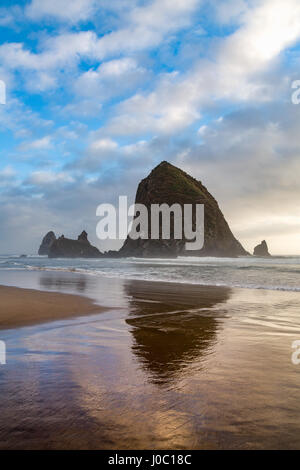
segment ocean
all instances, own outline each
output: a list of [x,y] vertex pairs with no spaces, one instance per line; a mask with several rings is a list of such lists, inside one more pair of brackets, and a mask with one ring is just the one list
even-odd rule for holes
[[96,314],[86,315],[0,331],[0,340],[6,343],[7,365],[0,365],[0,449],[276,449],[300,449],[300,407],[299,402],[300,364],[292,360],[295,350],[292,345],[300,339],[300,257],[219,259],[215,258],[69,260],[30,256],[23,258],[1,255],[0,260],[0,284],[61,293],[69,293],[88,297],[98,304],[109,308]]
[[52,259],[33,255],[26,258],[21,258],[17,255],[0,255],[0,270],[4,272],[9,271],[42,271],[73,272],[90,276],[96,276],[108,278],[117,278],[127,280],[138,280],[171,282],[204,285],[290,291],[300,291],[300,256],[286,256],[267,258],[244,257],[236,258],[206,258],[181,257],[174,259],[147,259],[135,258],[113,259]]

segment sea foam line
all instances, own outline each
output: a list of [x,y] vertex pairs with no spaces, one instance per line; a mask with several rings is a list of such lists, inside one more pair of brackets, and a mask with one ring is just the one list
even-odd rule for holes
[[277,285],[271,285],[239,283],[231,282],[232,283],[220,282],[215,282],[211,281],[207,282],[202,280],[188,279],[183,279],[177,278],[171,279],[160,277],[143,275],[139,276],[132,273],[120,272],[116,273],[97,270],[91,270],[84,268],[48,267],[40,267],[27,265],[25,269],[36,271],[63,272],[88,275],[109,278],[113,279],[134,280],[153,282],[159,282],[187,284],[205,286],[235,288],[249,289],[270,290],[277,291],[300,292],[300,287]]

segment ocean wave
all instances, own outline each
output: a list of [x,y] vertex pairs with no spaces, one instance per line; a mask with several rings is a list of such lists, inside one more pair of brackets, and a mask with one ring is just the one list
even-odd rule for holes
[[1,268],[7,266],[23,266],[25,267],[28,266],[23,263],[19,263],[11,261],[3,260],[4,261],[0,261]]
[[[175,274],[172,278],[161,275],[161,277],[158,272],[152,273],[143,273],[129,272],[124,270],[120,271],[82,268],[78,267],[40,266],[27,265],[25,270],[35,271],[56,272],[60,272],[77,274],[125,280],[137,280],[142,281],[174,283],[199,285],[200,286],[209,286],[233,288],[269,290],[295,292],[300,292],[300,287],[291,285],[275,284],[267,284],[243,281],[238,282],[233,280],[228,282],[191,278],[183,278]],[[16,269],[16,267],[8,269]],[[24,269],[24,267],[19,269]]]

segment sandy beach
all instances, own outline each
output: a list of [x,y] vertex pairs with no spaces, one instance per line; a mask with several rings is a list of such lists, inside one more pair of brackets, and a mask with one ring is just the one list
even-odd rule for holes
[[[298,292],[287,292],[113,279],[72,273],[39,271],[23,273],[10,271],[5,273],[6,284],[15,283],[27,289],[1,288],[1,297],[11,314],[16,326],[26,311],[35,313],[27,318],[31,325],[0,331],[0,339],[7,344],[7,364],[0,367],[0,449],[287,449],[300,448],[299,367],[291,362],[292,342],[300,338],[300,296]],[[43,318],[47,322],[33,324]],[[51,310],[55,304],[55,318]],[[103,311],[93,302],[103,306]]]
[[1,300],[0,307],[0,329],[6,329],[52,321],[100,312],[104,309],[85,297],[51,292],[44,292],[36,290],[4,286],[0,284],[0,296]]
[[[0,450],[103,450],[105,465],[127,465],[144,470],[164,465],[193,465],[191,450],[300,450],[300,136],[300,0],[1,0],[0,11]],[[136,450],[151,450],[153,455],[137,462]],[[130,458],[119,461],[123,449]]]

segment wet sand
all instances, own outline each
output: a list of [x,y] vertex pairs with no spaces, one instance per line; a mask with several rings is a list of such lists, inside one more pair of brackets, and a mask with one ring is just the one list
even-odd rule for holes
[[300,449],[300,366],[292,363],[292,342],[300,339],[300,294],[293,292],[283,292],[136,281],[124,281],[77,274],[36,272],[6,274],[6,283],[18,281],[18,285],[52,291],[80,293],[111,309],[98,314],[73,318],[20,328],[0,331],[0,338],[7,344],[7,364],[0,367],[0,449]]
[[0,285],[0,329],[6,329],[52,321],[100,312],[104,309],[85,297],[77,295],[73,295],[50,292],[43,292],[31,289],[25,289]]

